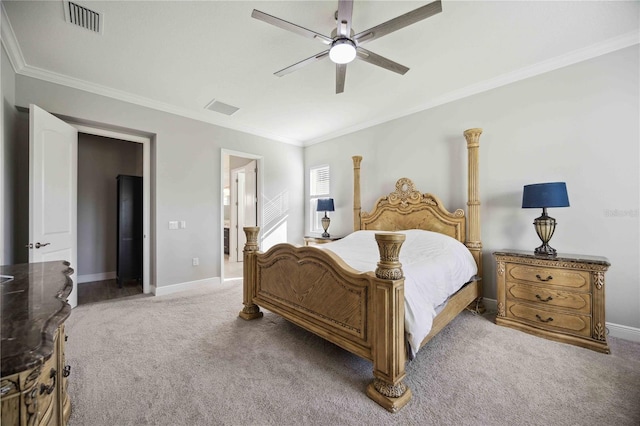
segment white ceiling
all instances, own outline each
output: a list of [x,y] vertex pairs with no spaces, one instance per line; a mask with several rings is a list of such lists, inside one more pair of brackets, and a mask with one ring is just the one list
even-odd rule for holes
[[[337,1],[76,1],[104,15],[103,35],[65,23],[62,0],[41,1],[3,1],[2,37],[17,72],[239,130],[295,144],[307,145],[621,48],[639,43],[640,1],[443,1],[443,12],[366,44],[367,49],[411,68],[404,77],[359,60],[348,65],[344,93],[335,95],[335,65],[327,58],[281,78],[272,73],[327,49],[324,45],[250,17],[254,8],[328,36],[333,28]],[[426,1],[355,1],[352,22],[356,34],[430,2]],[[203,109],[213,99],[241,108],[230,117]]]

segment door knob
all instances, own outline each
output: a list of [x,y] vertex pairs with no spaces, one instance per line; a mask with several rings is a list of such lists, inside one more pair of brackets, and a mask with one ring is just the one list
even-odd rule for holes
[[35,248],[38,249],[38,248],[46,246],[50,244],[51,243],[41,243],[37,242],[35,245]]

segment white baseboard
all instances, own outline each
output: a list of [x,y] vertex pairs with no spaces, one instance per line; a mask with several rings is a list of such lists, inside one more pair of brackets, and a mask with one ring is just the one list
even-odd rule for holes
[[[637,328],[606,322],[606,327],[608,331],[608,335],[612,337],[618,338],[635,342],[640,342],[640,328]],[[488,311],[497,311],[497,301],[493,299],[483,298],[483,300],[485,307]]]
[[640,343],[640,329],[632,327],[607,322],[606,327],[608,330],[610,336],[622,339]]
[[116,279],[117,275],[115,270],[111,272],[106,272],[94,274],[78,275],[77,280],[78,284],[89,282],[108,280],[112,279]]
[[183,291],[199,288],[207,287],[213,285],[220,284],[220,277],[214,277],[210,278],[199,280],[175,284],[163,286],[156,286],[153,292],[155,296],[161,296]]

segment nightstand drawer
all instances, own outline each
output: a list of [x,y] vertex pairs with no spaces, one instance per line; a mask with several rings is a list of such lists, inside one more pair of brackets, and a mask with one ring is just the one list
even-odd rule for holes
[[577,312],[589,315],[591,311],[591,294],[559,290],[545,285],[531,285],[519,283],[507,282],[506,285],[507,298],[517,301],[531,302],[543,307],[548,306],[573,310]]
[[519,320],[524,321],[541,328],[552,330],[560,331],[586,337],[591,337],[591,318],[586,315],[562,313],[533,306],[510,301],[507,301],[507,316]]
[[524,281],[556,287],[564,287],[577,290],[590,291],[590,278],[588,272],[576,270],[551,268],[517,264],[508,264],[506,269],[507,277],[507,281],[516,280]]

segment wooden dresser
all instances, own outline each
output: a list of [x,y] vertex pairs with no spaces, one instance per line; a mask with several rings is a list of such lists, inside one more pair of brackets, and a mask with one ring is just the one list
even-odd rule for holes
[[72,310],[66,300],[73,287],[70,275],[74,272],[65,261],[48,262],[5,266],[0,267],[2,277],[1,292],[2,301],[0,411],[2,426],[65,425],[72,411],[67,391],[67,379],[70,369],[65,363],[65,340],[64,323]]
[[583,347],[605,353],[611,353],[606,338],[605,319],[605,273],[610,265],[607,259],[602,257],[575,255],[539,256],[531,252],[510,250],[493,253],[497,266],[497,307],[496,324],[510,327],[542,337]]

